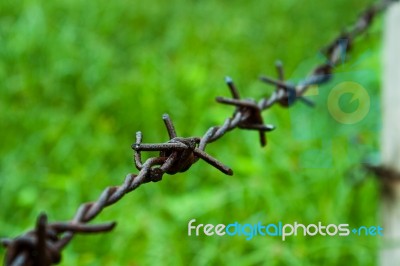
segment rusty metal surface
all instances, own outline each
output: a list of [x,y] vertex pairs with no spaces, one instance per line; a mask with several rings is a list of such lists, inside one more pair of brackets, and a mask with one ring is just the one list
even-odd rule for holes
[[[290,107],[298,100],[308,105],[313,106],[312,102],[305,98],[304,94],[310,86],[326,83],[332,78],[334,67],[341,62],[343,55],[350,51],[353,46],[355,38],[365,32],[370,26],[375,17],[389,6],[393,1],[384,1],[367,9],[350,28],[348,31],[344,32],[323,49],[326,58],[326,62],[315,67],[308,76],[297,84],[291,84],[284,80],[284,73],[282,63],[277,62],[276,67],[279,79],[263,76],[260,80],[277,88],[269,98],[264,98],[258,101],[251,99],[242,99],[232,79],[227,76],[226,81],[233,98],[217,97],[217,102],[235,107],[233,115],[220,126],[211,127],[202,137],[178,137],[173,124],[169,116],[165,114],[163,118],[170,139],[164,143],[154,143],[150,144],[142,143],[142,133],[137,131],[135,143],[131,146],[134,151],[134,161],[139,173],[135,174],[128,174],[122,185],[107,187],[96,201],[84,203],[80,206],[75,215],[70,221],[48,223],[45,214],[39,214],[35,228],[13,239],[2,239],[1,243],[7,250],[4,263],[8,265],[52,265],[61,262],[61,252],[73,238],[75,234],[100,233],[112,230],[116,224],[115,222],[93,225],[88,225],[103,209],[118,202],[124,195],[134,190],[144,183],[161,181],[165,173],[171,175],[189,170],[192,165],[201,159],[225,174],[232,175],[233,171],[227,166],[205,152],[206,145],[217,140],[235,128],[258,131],[261,146],[265,146],[267,142],[266,133],[273,130],[275,126],[263,124],[262,112],[270,108],[277,103],[285,107]],[[159,151],[159,156],[150,158],[143,162],[140,154],[147,151]]]

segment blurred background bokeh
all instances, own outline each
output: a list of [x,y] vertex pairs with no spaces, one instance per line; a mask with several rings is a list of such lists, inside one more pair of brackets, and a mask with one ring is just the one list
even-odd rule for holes
[[[133,167],[131,146],[136,131],[142,130],[145,142],[164,142],[168,137],[160,115],[168,112],[181,136],[201,136],[211,126],[221,124],[233,112],[233,108],[215,103],[215,96],[230,96],[223,79],[227,74],[234,79],[243,97],[265,98],[274,90],[256,79],[261,74],[275,76],[274,61],[283,60],[288,78],[294,81],[308,74],[314,65],[325,61],[320,49],[334,38],[370,4],[370,0],[304,1],[185,1],[181,0],[161,1],[77,1],[1,0],[0,8],[0,237],[14,237],[33,227],[38,214],[45,210],[51,221],[71,219],[80,203],[96,199],[105,187],[122,183],[127,173],[138,171]],[[269,145],[265,148],[260,148],[256,132],[236,130],[206,148],[209,153],[234,169],[234,176],[228,177],[203,162],[196,164],[186,173],[164,177],[163,182],[146,184],[103,212],[93,223],[114,220],[119,224],[111,233],[76,237],[64,251],[61,265],[374,265],[380,241],[375,237],[290,237],[283,243],[279,237],[256,237],[249,241],[242,237],[187,237],[187,222],[194,218],[200,223],[274,223],[280,221],[284,223],[348,223],[352,226],[378,225],[377,208],[379,197],[378,182],[356,170],[363,160],[378,150],[380,118],[380,55],[382,24],[379,19],[363,38],[357,40],[345,63],[337,68],[335,79],[327,85],[314,89],[316,108],[311,109],[300,103],[289,110],[278,106],[264,113],[265,122],[273,124],[278,128],[268,135]],[[359,123],[348,125],[339,124],[327,111],[327,98],[330,90],[342,81],[354,81],[362,85],[370,94],[371,106],[369,114]],[[351,112],[357,104],[343,97],[342,108]],[[0,249],[0,260],[4,257],[4,249]]]

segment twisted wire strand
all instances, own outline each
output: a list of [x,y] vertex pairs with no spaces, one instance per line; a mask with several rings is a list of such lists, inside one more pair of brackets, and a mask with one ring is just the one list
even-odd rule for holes
[[[284,70],[281,62],[276,63],[278,79],[265,76],[259,77],[262,81],[277,88],[269,98],[263,98],[257,102],[251,99],[242,99],[232,79],[227,76],[226,81],[233,98],[217,97],[217,102],[236,107],[232,117],[226,119],[222,125],[209,128],[201,138],[195,137],[182,138],[178,137],[171,119],[165,114],[163,118],[170,140],[164,143],[142,144],[142,132],[136,132],[136,141],[132,146],[134,153],[134,162],[139,172],[135,174],[128,174],[122,185],[106,187],[96,201],[84,203],[79,207],[72,220],[65,222],[56,222],[48,223],[46,214],[42,213],[38,216],[36,228],[12,239],[2,239],[1,243],[7,249],[4,265],[37,265],[44,266],[58,264],[61,260],[61,252],[73,238],[75,234],[84,234],[108,232],[116,226],[115,222],[91,225],[88,224],[106,207],[114,204],[120,200],[128,193],[136,189],[144,183],[160,181],[165,173],[171,175],[188,170],[195,163],[201,159],[213,166],[225,174],[232,175],[232,170],[205,152],[207,144],[216,141],[230,131],[237,128],[259,131],[260,143],[262,147],[268,143],[264,133],[274,130],[274,125],[264,125],[262,112],[270,108],[277,103],[285,107],[290,107],[298,100],[312,107],[312,102],[303,97],[305,93],[310,86],[323,84],[329,82],[333,74],[333,69],[341,62],[343,55],[350,51],[356,38],[367,31],[376,16],[397,0],[386,0],[370,7],[360,15],[357,21],[352,25],[348,31],[342,33],[322,50],[326,56],[326,62],[315,67],[308,76],[298,83],[293,85],[284,80]],[[160,156],[150,158],[142,162],[141,151],[158,151]]]

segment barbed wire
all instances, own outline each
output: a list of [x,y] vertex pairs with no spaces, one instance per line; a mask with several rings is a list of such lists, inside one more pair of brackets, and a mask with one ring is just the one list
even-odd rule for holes
[[[308,76],[295,85],[285,80],[283,65],[280,61],[276,63],[277,79],[265,76],[260,77],[261,82],[275,86],[275,90],[269,98],[263,98],[257,102],[253,99],[242,99],[232,79],[228,76],[225,80],[233,98],[219,97],[215,98],[217,102],[235,107],[233,115],[224,122],[222,126],[210,127],[202,137],[178,137],[171,119],[167,114],[162,115],[169,137],[168,142],[147,144],[142,142],[142,132],[136,132],[136,140],[132,147],[134,151],[134,162],[139,174],[128,174],[121,185],[107,187],[96,201],[84,203],[80,206],[72,220],[65,222],[54,222],[48,223],[46,214],[42,213],[38,217],[35,229],[13,239],[2,239],[1,243],[7,250],[4,261],[5,265],[35,265],[45,266],[57,264],[61,261],[61,252],[76,234],[99,233],[111,231],[116,226],[115,222],[92,225],[87,224],[97,216],[105,208],[116,203],[126,194],[136,189],[141,185],[150,182],[159,182],[165,174],[173,175],[179,172],[187,172],[200,158],[226,175],[233,175],[233,170],[205,152],[207,144],[214,142],[235,128],[258,131],[261,146],[265,146],[267,142],[266,133],[275,129],[273,125],[264,124],[262,112],[270,108],[277,103],[285,107],[290,107],[298,100],[310,106],[315,104],[303,96],[310,86],[325,84],[331,80],[334,67],[338,65],[353,46],[355,38],[363,34],[371,25],[376,15],[382,12],[392,3],[399,0],[386,0],[368,8],[349,29],[341,34],[322,50],[326,58],[326,62],[315,67]],[[141,153],[147,151],[158,151],[159,155],[142,162]]]

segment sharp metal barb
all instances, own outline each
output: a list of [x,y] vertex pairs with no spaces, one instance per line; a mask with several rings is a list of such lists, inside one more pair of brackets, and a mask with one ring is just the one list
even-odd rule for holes
[[[132,147],[134,151],[134,162],[139,172],[135,174],[128,174],[121,185],[106,187],[96,201],[84,203],[80,205],[75,215],[70,221],[47,223],[47,217],[43,214],[39,215],[35,229],[13,239],[1,239],[1,243],[7,250],[5,258],[5,265],[53,265],[60,262],[62,251],[76,234],[108,232],[115,227],[115,222],[93,225],[87,224],[100,214],[105,207],[115,204],[127,194],[145,183],[160,181],[164,174],[173,175],[180,172],[185,172],[194,164],[201,159],[225,174],[232,175],[233,170],[205,152],[206,146],[222,137],[231,130],[238,128],[258,131],[261,147],[267,144],[265,133],[273,130],[274,126],[263,123],[262,111],[271,108],[276,102],[289,108],[297,99],[311,107],[315,104],[303,96],[310,86],[327,83],[333,75],[333,68],[343,61],[347,52],[351,50],[356,37],[368,30],[376,16],[397,0],[384,0],[366,10],[348,31],[343,32],[323,49],[327,61],[315,67],[308,76],[296,85],[289,84],[285,79],[285,75],[282,63],[278,61],[275,65],[278,75],[278,80],[264,76],[260,78],[263,82],[275,86],[276,89],[269,98],[264,98],[257,102],[253,100],[242,99],[233,81],[229,76],[224,79],[233,98],[217,97],[218,102],[236,107],[231,118],[226,119],[223,125],[210,127],[202,138],[194,137],[178,137],[171,119],[167,114],[163,114],[163,120],[170,139],[164,143],[154,143],[150,144],[142,143],[142,135],[140,131],[136,133],[136,139]],[[141,152],[154,151],[159,152],[159,156],[149,158],[142,163]]]
[[312,101],[302,96],[298,98],[300,99],[298,100],[300,100],[305,104],[310,107],[315,107],[315,103]]
[[[139,170],[143,169],[142,168],[143,163],[142,162],[141,154],[140,150],[134,149],[134,159],[136,167]],[[140,131],[139,130],[136,134],[136,140],[135,145],[139,145],[140,146],[142,142],[142,135]]]
[[268,84],[274,85],[288,90],[292,89],[292,90],[296,88],[295,86],[291,85],[279,80],[276,80],[272,78],[264,76],[262,76],[261,78],[260,76],[260,80]]
[[37,251],[35,260],[38,266],[39,265],[50,265],[46,252],[46,231],[47,217],[44,213],[39,215],[36,228],[37,246]]
[[282,82],[285,80],[284,75],[283,63],[281,61],[277,61],[275,64],[277,71],[278,75],[278,79]]
[[226,83],[230,89],[232,96],[235,99],[239,99],[240,97],[240,95],[233,82],[232,78],[228,77],[226,77],[225,80]]
[[167,129],[169,136],[170,139],[172,139],[176,137],[177,137],[177,136],[174,125],[173,124],[168,114],[164,114],[163,116],[163,120]]

